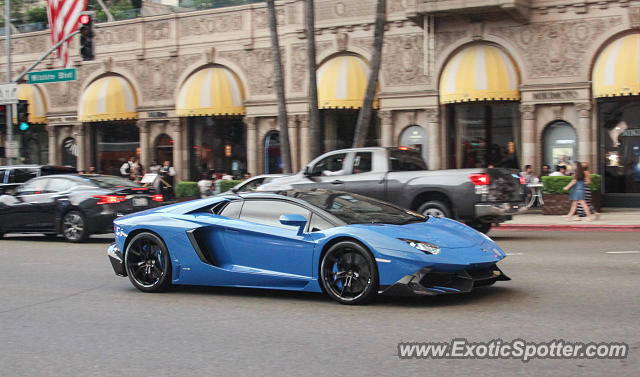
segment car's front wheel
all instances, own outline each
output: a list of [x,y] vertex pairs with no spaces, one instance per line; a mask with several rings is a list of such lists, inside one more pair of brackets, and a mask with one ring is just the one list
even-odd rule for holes
[[332,245],[322,258],[320,268],[320,278],[323,289],[333,299],[342,304],[363,304],[374,298],[377,294],[379,280],[377,268],[374,258],[368,250],[358,243],[351,241],[343,241]]
[[476,221],[466,224],[468,225],[474,229],[480,232],[487,234],[490,230],[492,225],[491,223],[487,223]]
[[171,263],[168,251],[164,243],[161,238],[154,234],[149,232],[144,232],[136,235],[129,243],[125,252],[125,266],[127,274],[131,282],[135,287],[144,292],[160,292],[165,290],[171,285]]
[[84,242],[88,237],[88,231],[86,222],[85,218],[81,212],[73,210],[66,213],[63,217],[61,227],[63,235],[67,241],[74,242]]

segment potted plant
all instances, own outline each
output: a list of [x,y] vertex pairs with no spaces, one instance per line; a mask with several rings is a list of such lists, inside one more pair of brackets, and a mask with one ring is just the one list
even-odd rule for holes
[[[544,206],[543,207],[543,214],[548,215],[564,215],[569,212],[571,204],[569,197],[570,191],[564,191],[563,187],[570,183],[573,177],[569,176],[546,176],[542,177]],[[590,174],[591,182],[590,186],[592,203],[599,213],[601,209],[601,196],[600,192],[601,180],[601,176],[597,174]]]

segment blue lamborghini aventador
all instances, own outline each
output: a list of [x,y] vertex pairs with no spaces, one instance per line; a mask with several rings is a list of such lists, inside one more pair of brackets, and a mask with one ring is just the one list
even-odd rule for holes
[[192,201],[154,209],[119,218],[114,221],[115,243],[108,248],[108,256],[117,275],[128,276],[134,286],[144,292],[162,291],[172,285],[205,285],[280,289],[327,293],[333,299],[344,304],[357,304],[367,302],[379,294],[406,295],[432,295],[468,292],[477,286],[490,285],[499,280],[511,280],[495,265],[506,255],[490,238],[465,225],[450,219],[427,217],[385,202],[350,193],[326,190],[293,190],[274,193],[231,194]]

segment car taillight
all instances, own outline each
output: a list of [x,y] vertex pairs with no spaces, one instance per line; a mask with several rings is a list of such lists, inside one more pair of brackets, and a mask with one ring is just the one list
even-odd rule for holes
[[469,175],[470,180],[471,180],[474,185],[489,185],[490,182],[489,175],[484,173],[474,173]]
[[519,178],[520,184],[525,184],[526,182],[526,181],[525,177],[521,176]]
[[156,195],[152,195],[152,200],[158,202],[162,202],[163,200],[163,195],[161,194],[154,194]]
[[109,204],[113,204],[121,202],[125,200],[126,200],[126,196],[116,195],[96,195],[93,197],[99,199],[97,203],[99,205]]

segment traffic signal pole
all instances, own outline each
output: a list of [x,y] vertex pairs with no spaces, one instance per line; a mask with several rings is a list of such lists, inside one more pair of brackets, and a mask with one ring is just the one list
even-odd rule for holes
[[[10,83],[12,74],[11,65],[11,33],[10,10],[10,0],[5,0],[5,34],[7,67],[6,80],[7,83]],[[7,138],[7,142],[9,143],[13,142],[12,109],[13,105],[6,105],[6,118]],[[7,158],[8,165],[12,165],[12,156]],[[5,153],[9,152],[5,147]]]

